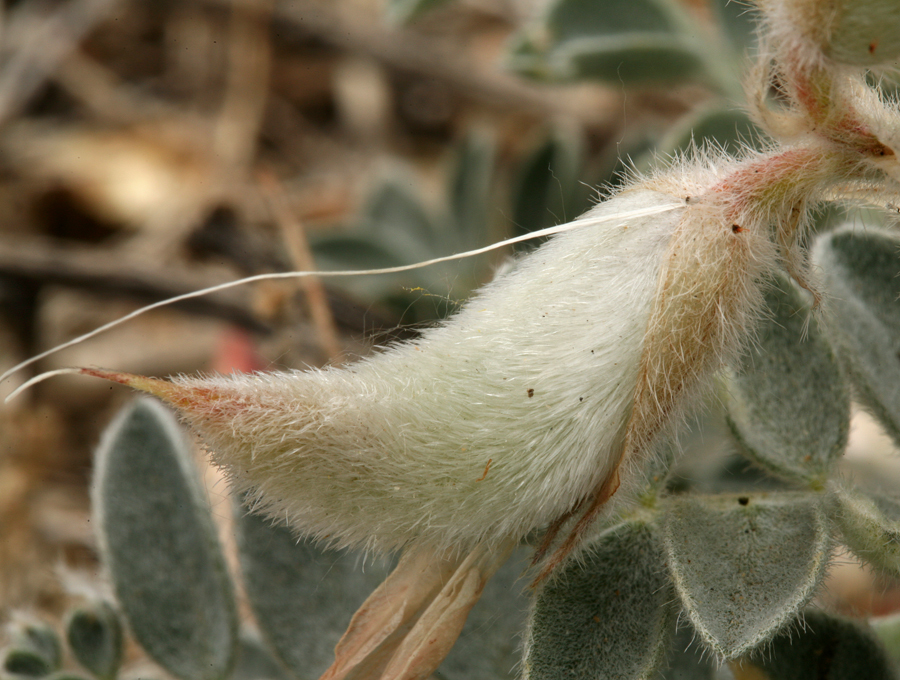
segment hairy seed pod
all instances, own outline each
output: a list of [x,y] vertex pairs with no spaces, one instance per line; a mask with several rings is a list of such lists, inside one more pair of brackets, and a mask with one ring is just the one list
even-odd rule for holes
[[[602,222],[557,235],[476,294],[456,315],[413,341],[390,348],[346,368],[208,377],[177,377],[170,382],[87,370],[149,391],[172,403],[205,441],[215,462],[226,470],[239,490],[250,490],[269,513],[289,519],[301,532],[339,544],[388,551],[414,542],[437,550],[466,549],[519,537],[569,514],[606,484],[602,505],[647,453],[655,437],[678,418],[703,381],[737,344],[758,304],[758,274],[772,262],[768,238],[757,229],[736,227],[716,199],[685,200],[694,186],[670,177],[644,181],[597,206],[583,218]],[[656,207],[657,214],[634,217]]]

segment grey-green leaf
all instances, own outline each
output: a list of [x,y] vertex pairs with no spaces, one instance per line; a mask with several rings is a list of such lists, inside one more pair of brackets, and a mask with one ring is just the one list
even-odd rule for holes
[[682,9],[673,0],[557,0],[550,4],[546,17],[546,27],[556,42],[601,35],[618,35],[630,33],[644,33],[665,34],[674,33],[684,26],[686,19]]
[[673,125],[659,144],[657,152],[663,155],[672,155],[679,152],[687,152],[696,146],[707,144],[721,148],[731,154],[738,154],[745,146],[761,147],[762,134],[743,109],[717,102],[716,104],[693,110]]
[[581,79],[595,79],[620,84],[682,81],[704,76],[706,67],[699,40],[691,34],[697,28],[677,3],[670,0],[558,0],[549,6],[543,25],[524,32],[512,42],[509,65],[524,74],[558,80]]
[[471,133],[456,148],[455,166],[450,174],[448,191],[450,203],[449,207],[453,229],[448,231],[444,238],[446,252],[473,250],[488,243],[489,202],[494,163],[494,144],[486,134]]
[[756,22],[757,10],[755,6],[742,0],[715,0],[711,3],[717,16],[718,22],[723,29],[734,49],[739,55],[756,43]]
[[156,662],[181,680],[218,680],[228,675],[233,659],[237,633],[237,615],[232,586],[210,513],[204,497],[190,449],[173,415],[153,399],[140,399],[124,410],[107,430],[97,451],[92,496],[95,520],[100,536],[101,550],[121,608],[136,639]]
[[576,217],[587,208],[587,201],[580,196],[579,182],[583,153],[583,140],[576,134],[556,129],[533,149],[518,168],[512,193],[512,204],[513,227],[517,235],[528,233],[544,228],[561,224]]
[[288,680],[289,677],[284,668],[277,662],[256,633],[248,630],[242,630],[239,637],[236,662],[229,680]]
[[363,554],[319,549],[309,541],[302,541],[286,527],[273,524],[271,520],[238,507],[236,513],[239,553],[245,587],[262,634],[275,654],[295,677],[306,679],[317,678],[334,661],[334,648],[347,626],[354,612],[389,573],[389,565],[381,561],[366,560]]
[[810,610],[805,612],[803,624],[798,623],[775,637],[764,652],[743,663],[761,668],[769,680],[895,680],[896,676],[889,659],[876,636],[865,623],[832,616],[816,610]]
[[684,622],[679,622],[678,630],[672,643],[665,666],[665,670],[659,673],[655,680],[716,680],[716,665],[705,652],[696,638],[696,634],[693,628]]
[[36,620],[27,621],[17,622],[10,637],[11,647],[35,654],[43,659],[44,663],[50,672],[57,670],[62,664],[62,644],[59,636],[55,628]]
[[85,668],[101,680],[111,680],[115,677],[122,660],[123,650],[123,630],[117,614],[110,604],[99,601],[78,607],[68,614],[66,626],[66,637],[70,648],[77,661]]
[[528,571],[533,553],[533,549],[521,546],[488,582],[478,602],[473,608],[457,641],[437,672],[445,680],[515,680],[519,677],[517,667],[521,660],[521,633],[526,624],[531,599],[527,591],[527,582],[521,578]]
[[861,558],[881,569],[900,575],[900,500],[890,498],[853,489],[838,488],[835,495],[837,501],[834,508],[834,518],[848,547]]
[[386,8],[386,14],[389,21],[395,24],[402,25],[410,22],[430,11],[448,2],[448,0],[388,0]]
[[728,392],[729,422],[746,455],[772,474],[821,489],[847,444],[850,415],[850,396],[837,359],[822,332],[809,304],[796,286],[784,275],[777,276],[765,296],[768,314],[758,327],[757,342],[749,348],[732,374]]
[[623,34],[619,35],[572,39],[555,49],[548,59],[549,72],[555,80],[596,80],[627,85],[670,83],[698,79],[704,72],[704,62],[702,56],[679,36],[652,34]]
[[614,678],[624,680],[653,677],[664,659],[674,632],[675,607],[671,583],[664,567],[665,561],[661,540],[653,526],[641,520],[632,520],[607,531],[580,556],[541,589],[536,598],[526,639],[524,675],[527,680],[594,680],[598,678]]
[[3,675],[7,675],[24,678],[41,678],[50,674],[53,670],[45,657],[33,649],[12,647],[3,651],[2,667]]
[[869,620],[872,630],[878,638],[896,667],[900,667],[900,613],[896,613],[885,616],[874,618]]
[[364,209],[360,228],[363,233],[371,234],[380,245],[401,261],[409,263],[421,261],[442,254],[437,230],[415,190],[411,181],[400,175],[386,181],[374,190]]
[[831,336],[837,341],[855,387],[859,401],[877,417],[895,441],[900,442],[900,329],[900,241],[894,235],[869,228],[864,232],[838,231],[824,236],[815,243],[814,258],[822,271],[828,293],[827,319]]
[[[328,234],[311,240],[311,245],[319,270],[361,270],[385,268],[408,264],[407,260],[403,259],[396,253],[387,251],[373,234]],[[340,277],[332,280],[332,285],[336,285],[362,300],[373,301],[394,294],[404,286],[410,287],[421,285],[422,279],[414,272],[405,274]]]
[[830,553],[831,543],[823,500],[819,494],[786,493],[766,495],[672,497],[666,504],[665,540],[673,579],[686,613],[705,644],[720,658],[734,659],[752,651],[779,632],[812,596],[823,577]]

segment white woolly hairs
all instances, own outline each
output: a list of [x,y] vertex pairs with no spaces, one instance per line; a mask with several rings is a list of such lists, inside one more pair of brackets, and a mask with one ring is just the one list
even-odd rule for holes
[[587,219],[658,206],[672,208],[659,214],[589,226],[558,235],[480,291],[459,313],[414,341],[394,347],[347,368],[207,378],[177,377],[172,387],[191,398],[171,400],[204,438],[215,461],[227,470],[239,489],[251,489],[262,506],[303,532],[340,544],[389,550],[412,542],[465,550],[480,542],[518,537],[563,515],[601,483],[618,463],[635,396],[645,338],[658,290],[659,275],[674,232],[688,209],[682,197],[636,187],[593,208]]

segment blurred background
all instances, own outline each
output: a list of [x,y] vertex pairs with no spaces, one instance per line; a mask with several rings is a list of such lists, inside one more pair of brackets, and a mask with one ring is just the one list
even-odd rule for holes
[[[473,248],[570,220],[588,208],[630,163],[638,168],[710,140],[731,151],[760,141],[742,106],[741,75],[753,46],[752,17],[746,5],[718,0],[8,0],[0,6],[0,364],[4,368],[154,301],[244,276],[297,269],[359,269],[408,264]],[[449,314],[513,252],[503,252],[392,276],[260,283],[158,310],[23,370],[3,385],[3,395],[35,373],[65,366],[98,366],[154,375],[201,371],[270,370],[348,361]],[[88,497],[92,450],[111,413],[129,398],[129,391],[81,378],[63,377],[40,384],[0,410],[0,620],[18,606],[58,613],[67,597],[57,578],[60,567],[97,573]],[[868,580],[851,608],[883,609],[891,587]],[[863,451],[891,447],[874,429]],[[224,485],[211,483],[211,494],[225,495]]]

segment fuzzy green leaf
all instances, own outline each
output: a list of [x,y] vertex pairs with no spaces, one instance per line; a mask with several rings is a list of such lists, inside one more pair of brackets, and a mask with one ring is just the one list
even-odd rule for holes
[[555,0],[549,7],[546,17],[546,27],[557,42],[585,37],[631,33],[672,34],[683,28],[686,18],[677,3],[670,0]]
[[509,63],[512,68],[524,74],[558,80],[581,79],[595,79],[620,84],[682,81],[694,78],[704,73],[705,63],[689,20],[678,4],[669,0],[566,0],[558,0],[550,5],[543,27],[515,38],[512,46]]
[[386,8],[387,19],[392,23],[399,25],[407,24],[428,12],[448,2],[448,0],[388,0]]
[[347,626],[354,612],[389,573],[388,565],[380,561],[366,561],[361,553],[323,550],[308,541],[299,541],[296,535],[284,526],[274,525],[269,519],[236,507],[239,554],[246,590],[262,633],[272,650],[294,676],[305,679],[318,677],[334,661],[334,648]]
[[760,147],[761,142],[761,132],[743,109],[718,103],[712,106],[699,108],[690,112],[671,127],[659,145],[657,151],[663,155],[672,155],[676,153],[689,151],[695,146],[712,145],[733,154],[739,153],[746,146]]
[[19,622],[15,625],[10,640],[12,647],[35,654],[42,658],[47,668],[52,672],[60,668],[62,661],[62,643],[56,629],[42,622],[35,620]]
[[896,613],[885,616],[873,618],[869,620],[872,629],[884,647],[888,655],[891,659],[896,667],[900,667],[900,613]]
[[678,631],[670,648],[664,671],[653,680],[716,680],[716,665],[703,650],[697,640],[695,630],[689,625],[679,621]]
[[2,664],[2,674],[24,678],[41,678],[50,674],[53,670],[45,657],[33,649],[12,647],[4,650]]
[[900,444],[900,276],[900,241],[895,236],[869,228],[862,234],[846,230],[838,231],[820,238],[815,245],[813,257],[822,270],[829,297],[827,318],[831,335],[839,345],[851,379],[857,390],[856,396],[879,420],[893,439]]
[[845,543],[858,556],[881,569],[900,575],[900,500],[854,490],[839,488],[836,494],[837,502],[834,509],[834,518],[842,533]]
[[151,657],[173,675],[184,680],[217,680],[226,676],[232,666],[237,632],[237,615],[232,586],[189,447],[173,415],[156,401],[142,398],[123,411],[105,433],[96,457],[92,496],[95,520],[100,536],[102,556],[108,568],[121,609],[127,617],[132,633]]
[[757,341],[747,352],[731,376],[728,401],[729,421],[736,436],[748,456],[774,475],[822,489],[834,465],[845,449],[849,430],[850,400],[837,358],[822,333],[809,305],[794,284],[785,276],[779,276],[765,295],[769,315],[759,324]]
[[723,28],[735,52],[741,53],[756,43],[756,21],[757,11],[754,5],[746,2],[734,0],[716,0],[712,3],[714,11],[717,15],[719,25]]
[[100,601],[73,610],[68,616],[66,627],[66,638],[74,656],[81,665],[101,680],[113,680],[122,661],[123,649],[123,630],[117,614],[108,603]]
[[881,644],[870,628],[863,623],[835,617],[813,609],[804,614],[805,623],[791,627],[775,637],[765,651],[757,657],[742,663],[761,668],[768,680],[895,680],[896,676]]
[[370,197],[363,211],[361,228],[362,232],[370,234],[376,242],[403,262],[418,262],[442,253],[437,229],[411,185],[411,181],[398,176],[387,181],[377,188]]
[[634,519],[607,531],[580,556],[541,589],[536,598],[526,639],[524,675],[527,680],[576,680],[603,677],[627,680],[652,677],[663,661],[673,635],[675,611],[671,583],[664,569],[665,560],[661,541],[653,526]]
[[[408,263],[383,247],[374,236],[366,234],[328,234],[310,240],[317,267],[321,270],[366,270],[399,266]],[[342,277],[334,280],[334,284],[351,294],[363,300],[376,300],[395,293],[405,285],[410,287],[421,285],[422,280],[415,271],[396,275],[383,275]]]
[[636,490],[635,495],[645,507],[654,507],[667,482],[674,463],[680,451],[679,445],[676,439],[670,436],[659,437],[653,447],[652,453],[647,458],[643,465],[642,473],[642,483]]
[[513,227],[517,235],[528,233],[562,223],[577,216],[587,207],[586,202],[579,195],[579,175],[582,163],[583,141],[578,135],[555,131],[533,150],[519,167],[512,194]]
[[686,613],[703,641],[719,658],[732,659],[747,654],[774,636],[808,602],[824,575],[831,547],[828,524],[820,494],[673,497],[667,501],[665,536],[671,573]]
[[704,63],[700,54],[693,49],[679,36],[651,34],[625,34],[620,35],[573,39],[555,49],[548,61],[549,71],[555,80],[598,80],[627,85],[668,83],[696,79],[703,73]]
[[450,184],[448,189],[452,229],[445,230],[446,252],[471,250],[487,244],[489,239],[488,227],[490,188],[494,164],[494,146],[491,139],[483,134],[471,134],[456,148],[456,165],[450,176]]
[[229,680],[288,680],[288,676],[284,668],[275,660],[270,652],[262,643],[256,633],[243,629],[240,634],[235,665]]
[[457,641],[438,670],[438,675],[444,680],[515,680],[519,677],[517,667],[521,660],[521,631],[525,628],[531,599],[526,590],[528,584],[521,579],[529,568],[533,552],[532,548],[520,547],[488,582],[478,602],[473,608]]

